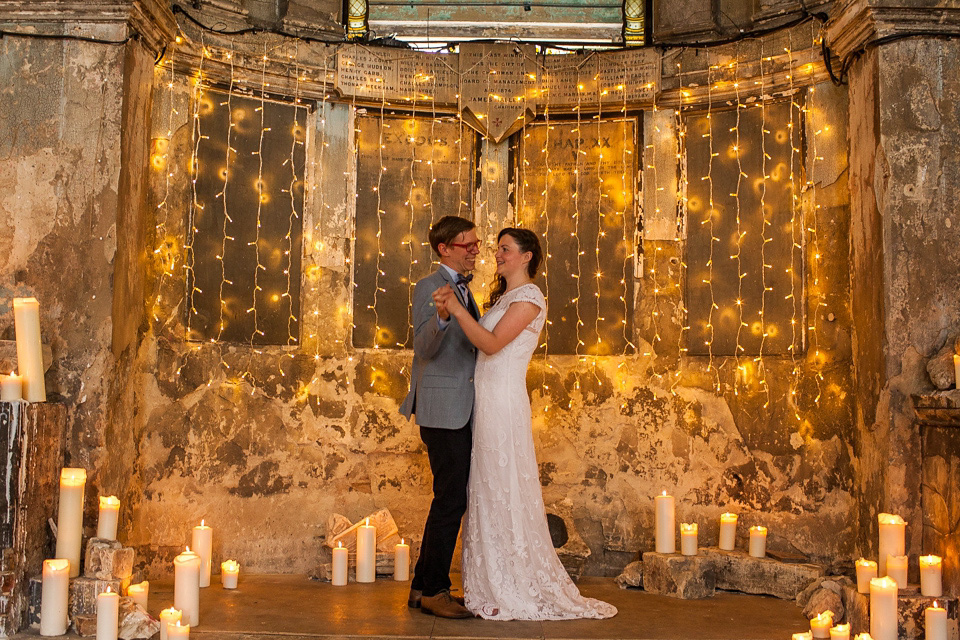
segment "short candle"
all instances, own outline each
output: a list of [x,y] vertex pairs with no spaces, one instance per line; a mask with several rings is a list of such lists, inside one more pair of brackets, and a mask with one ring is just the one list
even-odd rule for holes
[[850,640],[850,623],[845,623],[843,624],[838,624],[830,629],[830,640]]
[[333,586],[345,586],[348,582],[348,550],[342,546],[342,542],[338,541],[338,546],[333,549],[332,574],[332,582]]
[[13,402],[23,400],[22,385],[22,379],[19,375],[13,374],[0,377],[0,401],[7,402]]
[[179,622],[182,618],[182,612],[172,607],[169,608],[162,610],[160,613],[160,640],[168,640],[167,633],[168,623],[172,623]]
[[99,496],[99,515],[98,522],[97,537],[106,540],[116,540],[120,500],[115,496]]
[[802,632],[792,634],[792,640],[812,640],[812,633],[808,631]]
[[870,633],[860,633],[855,636],[855,640],[874,640],[874,639]]
[[69,577],[70,569],[70,562],[65,559],[51,559],[43,561],[42,575],[40,625],[40,636],[59,636],[65,634],[68,626]]
[[236,589],[238,585],[239,565],[237,561],[233,560],[227,560],[221,563],[221,582],[224,589]]
[[942,596],[942,558],[935,555],[919,556],[920,575],[921,583],[921,595],[927,596],[938,597]]
[[403,538],[400,543],[395,546],[394,579],[397,581],[405,581],[409,579],[410,551],[409,545],[405,543]]
[[870,586],[869,617],[870,621],[870,635],[876,640],[898,640],[898,584],[889,576],[871,579]]
[[698,525],[695,523],[680,523],[681,552],[683,556],[693,556],[698,554]]
[[661,495],[655,497],[655,549],[657,553],[675,553],[676,549],[675,516],[675,499],[664,490]]
[[878,577],[878,566],[877,562],[861,558],[856,562],[857,584],[858,592],[862,594],[869,594],[870,588],[870,580]]
[[737,514],[731,513],[723,513],[720,517],[720,528],[718,545],[720,549],[731,551],[735,548],[737,522],[738,518]]
[[167,640],[189,640],[191,624],[182,624],[182,620],[178,620],[174,623],[167,623]]
[[898,515],[881,512],[878,516],[879,528],[878,573],[880,577],[887,575],[886,563],[887,556],[892,555],[898,556],[905,555],[905,530],[906,522]]
[[119,614],[119,594],[113,591],[108,587],[106,592],[98,594],[97,599],[97,629],[96,636],[97,640],[117,640],[118,636]]
[[933,605],[925,609],[924,613],[925,629],[925,640],[947,640],[947,616],[946,609],[939,607],[935,600]]
[[127,596],[131,598],[136,603],[148,611],[149,586],[149,582],[145,580],[140,583],[130,585],[127,589]]
[[834,612],[827,610],[822,612],[810,620],[812,638],[830,638],[830,628],[833,624]]
[[753,557],[762,558],[766,556],[766,550],[767,528],[758,525],[750,527],[749,551],[749,555]]
[[908,556],[904,555],[894,556],[892,555],[887,557],[887,575],[897,583],[899,589],[903,589],[907,587],[908,577]]

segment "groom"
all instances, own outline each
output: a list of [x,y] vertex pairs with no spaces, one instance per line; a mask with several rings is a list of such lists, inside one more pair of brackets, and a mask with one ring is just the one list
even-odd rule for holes
[[444,216],[433,224],[429,232],[429,241],[441,264],[437,271],[416,283],[413,299],[414,354],[410,390],[400,409],[407,418],[415,414],[421,438],[426,447],[433,478],[433,498],[426,522],[419,556],[415,567],[408,605],[434,615],[447,618],[466,618],[474,616],[463,606],[463,599],[450,594],[450,567],[467,502],[467,485],[471,456],[472,434],[471,426],[474,397],[473,377],[476,363],[476,349],[465,336],[458,323],[446,311],[437,312],[432,295],[434,291],[449,284],[466,308],[478,319],[479,310],[468,286],[480,245],[473,222],[457,216]]

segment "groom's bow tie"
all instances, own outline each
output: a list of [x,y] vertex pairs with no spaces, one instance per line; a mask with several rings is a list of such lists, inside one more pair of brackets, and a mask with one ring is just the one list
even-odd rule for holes
[[462,274],[457,274],[456,280],[456,284],[459,286],[467,287],[473,278],[473,273],[465,276]]

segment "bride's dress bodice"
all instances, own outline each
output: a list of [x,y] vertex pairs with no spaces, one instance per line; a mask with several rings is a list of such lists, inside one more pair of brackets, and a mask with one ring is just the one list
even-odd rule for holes
[[515,393],[519,388],[526,395],[526,372],[532,355],[539,343],[540,334],[546,318],[545,300],[541,291],[535,284],[526,284],[507,292],[480,318],[480,324],[492,332],[511,304],[522,301],[534,303],[541,310],[534,320],[512,341],[495,354],[487,355],[481,352],[478,356],[475,377],[475,386],[478,393],[498,395],[508,391]]

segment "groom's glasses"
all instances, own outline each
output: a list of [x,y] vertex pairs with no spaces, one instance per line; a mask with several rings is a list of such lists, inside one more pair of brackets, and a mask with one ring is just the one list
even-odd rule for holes
[[462,248],[468,252],[472,250],[479,251],[481,243],[480,241],[476,241],[471,243],[450,243],[450,246]]

